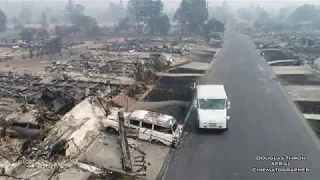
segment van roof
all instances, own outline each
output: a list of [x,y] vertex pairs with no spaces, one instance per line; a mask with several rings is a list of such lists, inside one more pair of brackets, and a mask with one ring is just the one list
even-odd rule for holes
[[224,85],[198,85],[197,88],[197,98],[200,99],[220,98],[227,98],[227,96],[225,90]]
[[134,120],[138,120],[146,123],[153,124],[163,127],[168,128],[172,127],[176,120],[174,117],[164,114],[150,111],[144,110],[137,110],[132,113],[132,114],[128,116],[129,119]]

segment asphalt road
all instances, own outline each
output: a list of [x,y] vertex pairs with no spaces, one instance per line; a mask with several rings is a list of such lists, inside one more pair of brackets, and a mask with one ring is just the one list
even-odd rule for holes
[[[205,84],[224,84],[228,95],[231,101],[229,131],[224,133],[208,132],[199,132],[195,126],[196,114],[192,112],[188,121],[191,131],[185,141],[183,147],[178,149],[171,162],[163,179],[168,180],[244,180],[294,180],[298,179],[311,180],[320,180],[320,152],[317,138],[292,102],[274,78],[275,76],[271,69],[254,48],[254,45],[249,37],[232,32],[225,32],[225,43],[208,73]],[[262,168],[271,168],[280,167],[289,168],[309,168],[310,172],[253,172],[253,167]],[[276,160],[272,161],[266,160],[257,160],[257,156],[275,156],[281,158],[287,156],[302,156],[306,160]],[[272,166],[271,162],[277,162],[290,163],[285,166]]]

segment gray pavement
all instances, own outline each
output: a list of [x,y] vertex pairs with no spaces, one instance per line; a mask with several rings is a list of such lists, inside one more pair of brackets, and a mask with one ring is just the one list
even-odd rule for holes
[[[188,124],[190,127],[190,133],[182,147],[178,149],[169,166],[163,179],[168,180],[241,180],[294,180],[298,179],[311,180],[320,180],[320,157],[319,144],[317,139],[309,126],[288,96],[274,79],[275,74],[254,48],[254,45],[249,37],[232,32],[226,32],[225,43],[223,48],[218,55],[218,59],[213,64],[209,72],[205,82],[208,84],[225,84],[226,89],[231,101],[230,120],[229,131],[224,133],[204,132],[199,132],[195,126],[196,114],[192,111]],[[311,172],[253,172],[252,168],[256,167],[261,168],[272,168],[280,166],[271,166],[271,161],[261,161],[255,160],[257,156],[303,156],[307,159],[299,161],[290,160],[280,161],[291,163],[283,168],[309,168]]]

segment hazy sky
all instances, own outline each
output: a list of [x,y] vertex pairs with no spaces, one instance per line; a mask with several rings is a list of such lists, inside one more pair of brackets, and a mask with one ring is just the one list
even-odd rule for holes
[[[295,0],[297,1],[289,0],[227,0],[228,3],[234,7],[242,6],[246,6],[252,3],[254,4],[258,4],[263,7],[268,8],[276,7],[292,4],[290,5],[297,4],[302,4],[307,3],[316,4],[320,4],[320,0]],[[120,2],[120,0],[73,0],[74,2],[83,4],[84,5],[88,7],[86,8],[102,8],[107,7],[109,2]],[[60,3],[67,2],[67,0],[0,0],[1,4],[13,2],[23,2],[26,4],[41,2],[43,3],[46,2],[51,1],[51,2],[55,1]],[[175,9],[180,2],[180,0],[163,0],[165,4],[165,7],[169,9]],[[222,4],[223,0],[209,0],[209,6],[214,6]],[[123,3],[126,4],[128,0],[123,0]]]

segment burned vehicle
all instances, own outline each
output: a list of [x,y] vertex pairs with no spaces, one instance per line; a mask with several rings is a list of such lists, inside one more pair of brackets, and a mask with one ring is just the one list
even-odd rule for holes
[[140,139],[149,141],[155,143],[159,143],[170,146],[176,146],[181,135],[182,129],[182,125],[178,125],[175,118],[171,116],[155,112],[148,111],[144,110],[137,110],[125,118],[125,125],[127,126],[129,134],[134,134]]

